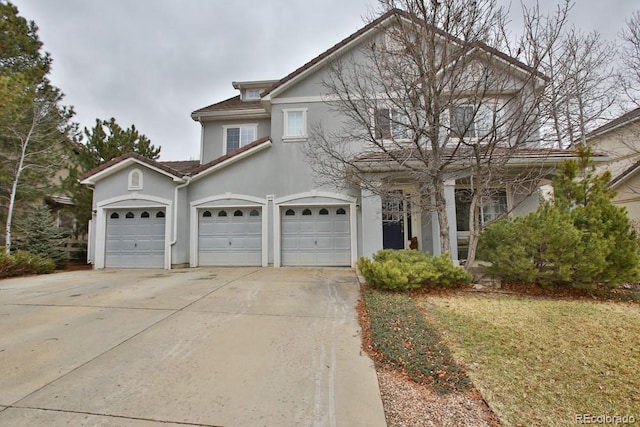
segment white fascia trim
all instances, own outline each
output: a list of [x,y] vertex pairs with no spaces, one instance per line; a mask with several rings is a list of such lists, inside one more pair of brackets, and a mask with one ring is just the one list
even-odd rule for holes
[[[356,203],[357,199],[356,197],[348,196],[343,194],[331,192],[313,190],[313,191],[299,193],[282,197],[274,200],[274,204],[283,205],[294,205],[287,202],[290,202],[298,199],[319,197],[336,199],[342,202],[352,203]],[[320,205],[327,205],[327,203],[317,203]],[[302,203],[305,205],[313,205],[308,203]]]
[[633,169],[625,174],[625,176],[618,181],[613,184],[614,185],[609,185],[610,188],[616,188],[631,178],[640,170],[640,166],[638,166]]
[[274,99],[270,102],[274,105],[285,104],[312,103],[321,103],[335,101],[339,101],[340,97],[338,95],[329,94],[325,95],[310,96],[292,97],[286,97]]
[[259,145],[232,157],[201,172],[195,175],[191,179],[191,181],[195,181],[204,177],[214,172],[230,165],[236,162],[254,154],[267,148],[271,147],[272,142],[269,140]]
[[607,134],[613,131],[626,126],[640,120],[640,116],[636,116],[634,117],[626,120],[613,127],[606,129],[603,131],[597,131],[597,130],[585,139],[587,142],[593,139]]
[[[132,200],[144,200],[164,205],[165,209],[165,243],[164,248],[165,252],[164,259],[164,269],[171,270],[171,226],[173,222],[173,211],[172,207],[173,203],[171,200],[149,195],[134,193],[130,195],[119,196],[102,201],[97,204],[96,221],[96,230],[94,255],[95,261],[94,265],[96,269],[101,269],[105,268],[106,254],[106,228],[107,216],[106,212],[111,204],[123,201]],[[122,206],[114,206],[113,209],[133,209],[156,208],[157,206],[153,205],[145,206],[133,205],[129,206],[126,205]]]
[[[262,213],[262,267],[268,267],[268,200],[253,196],[227,193],[225,194],[199,199],[190,203],[190,237],[189,260],[190,267],[198,267],[199,263],[198,254],[199,249],[198,244],[199,227],[198,214],[198,210],[207,209],[242,207],[261,207]],[[206,204],[221,200],[231,200],[229,199],[244,200],[253,204],[234,204],[219,206],[208,205]]]
[[191,116],[194,121],[200,121],[208,119],[216,119],[220,118],[231,119],[236,119],[250,118],[254,119],[269,118],[270,116],[269,112],[265,109],[254,109],[250,110],[237,110],[221,111],[201,113],[196,114],[192,113]]
[[97,181],[101,180],[111,175],[116,173],[132,164],[137,164],[145,167],[171,178],[176,182],[183,182],[185,181],[181,178],[168,172],[134,158],[128,158],[111,166],[80,182],[80,184],[87,185],[95,185]]

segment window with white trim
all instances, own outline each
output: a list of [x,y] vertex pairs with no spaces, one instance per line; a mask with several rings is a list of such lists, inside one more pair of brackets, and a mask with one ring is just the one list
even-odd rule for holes
[[224,131],[224,140],[225,154],[239,149],[249,144],[257,139],[257,124],[253,124],[249,125],[238,125],[236,126],[232,125],[223,127]]
[[410,138],[410,131],[408,117],[401,111],[389,108],[381,108],[376,110],[375,115],[375,134],[377,139],[388,140],[406,140]]
[[244,100],[259,100],[261,91],[260,89],[246,89],[245,93]]
[[143,175],[141,169],[134,169],[129,172],[128,178],[128,190],[143,190]]
[[[480,212],[480,225],[483,226],[504,216],[508,211],[508,207],[506,190],[502,189],[491,189],[486,191],[485,195],[481,197],[479,206]],[[473,193],[472,189],[455,189],[457,231],[470,231],[470,212]]]
[[499,116],[496,104],[484,104],[479,106],[471,105],[462,105],[454,107],[451,112],[451,128],[453,135],[462,138],[481,139],[490,135],[499,129]]
[[284,120],[283,127],[283,139],[294,140],[302,140],[307,138],[307,109],[283,109],[283,116]]

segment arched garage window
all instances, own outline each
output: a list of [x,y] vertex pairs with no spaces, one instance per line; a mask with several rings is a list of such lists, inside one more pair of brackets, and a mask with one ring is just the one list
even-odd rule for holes
[[202,215],[202,217],[210,217],[212,216],[211,212],[207,210],[208,211],[204,211]]
[[142,212],[140,217],[143,218],[149,218],[150,216],[149,212],[143,211],[145,212]]
[[223,210],[221,211],[219,211],[217,216],[220,217],[225,217],[227,216],[227,212]]
[[255,217],[256,217],[260,216],[260,212],[258,210],[254,209],[250,211],[250,216]]
[[323,208],[319,211],[319,215],[328,215],[329,213],[327,209]]
[[285,212],[285,216],[293,216],[295,215],[295,211],[291,209],[289,209]]
[[126,219],[131,219],[135,218],[135,216],[133,212],[127,212],[125,216]]
[[243,216],[243,212],[240,210],[236,210],[234,213],[234,217],[238,217]]
[[312,213],[310,209],[305,209],[302,211],[302,215],[304,216],[308,216],[313,214]]
[[156,213],[156,218],[165,218],[165,214],[164,211],[160,211]]
[[336,215],[345,215],[346,213],[345,209],[341,208],[338,208],[336,212]]
[[119,214],[117,212],[113,212],[110,216],[111,219],[119,219]]

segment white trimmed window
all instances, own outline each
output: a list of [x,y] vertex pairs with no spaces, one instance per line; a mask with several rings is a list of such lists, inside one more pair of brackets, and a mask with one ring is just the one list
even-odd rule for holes
[[259,100],[261,91],[260,89],[246,89],[245,93],[244,100]]
[[307,109],[283,109],[283,116],[284,120],[283,127],[283,140],[303,140],[307,138]]
[[451,129],[453,134],[461,138],[478,139],[484,138],[499,130],[499,116],[496,104],[484,104],[479,106],[469,105],[462,105],[453,108],[451,114]]
[[410,139],[410,131],[408,117],[401,111],[389,108],[381,108],[376,110],[375,115],[375,134],[377,139],[401,141]]
[[247,124],[245,125],[231,125],[223,127],[224,133],[224,140],[225,154],[230,153],[243,147],[249,144],[257,139],[257,124]]
[[141,169],[134,169],[129,172],[128,178],[128,190],[143,190],[143,175]]

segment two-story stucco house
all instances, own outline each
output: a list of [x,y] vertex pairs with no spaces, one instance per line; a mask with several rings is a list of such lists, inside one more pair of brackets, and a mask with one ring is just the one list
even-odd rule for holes
[[[416,237],[420,249],[436,254],[440,253],[439,226],[434,212],[421,209],[419,203],[411,203],[411,182],[405,182],[396,190],[407,196],[390,212],[382,208],[385,200],[356,185],[344,191],[341,186],[318,186],[303,147],[310,142],[310,125],[321,121],[329,126],[342,120],[326,103],[322,82],[331,61],[358,50],[393,17],[387,13],[281,79],[232,83],[239,95],[194,111],[190,116],[201,125],[201,160],[194,162],[157,162],[132,154],[112,160],[82,177],[82,183],[94,187],[94,216],[91,224],[89,256],[95,268],[116,267],[170,268],[174,266],[355,266],[358,257],[371,255],[384,247],[409,247],[410,237]],[[445,192],[451,239],[450,252],[455,260],[463,253],[468,228],[464,216],[468,203],[464,183],[454,178],[448,180]],[[509,211],[521,213],[537,208],[537,193],[522,193],[507,185],[484,204],[481,214],[486,222]],[[570,155],[565,152],[528,147],[514,163],[519,167],[553,165]],[[504,69],[517,70],[525,65],[503,55]],[[374,159],[378,166],[385,159]]]

